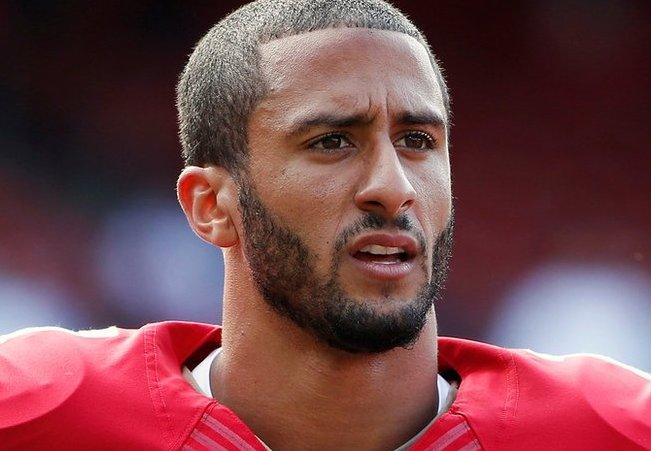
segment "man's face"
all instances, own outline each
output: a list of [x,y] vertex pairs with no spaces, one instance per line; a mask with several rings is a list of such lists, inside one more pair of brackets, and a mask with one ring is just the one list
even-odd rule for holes
[[446,119],[442,95],[425,49],[416,40],[401,33],[346,28],[324,30],[276,40],[261,47],[263,73],[271,89],[249,119],[249,177],[241,184],[239,196],[244,232],[245,254],[262,295],[279,312],[333,346],[353,352],[380,352],[412,343],[424,325],[445,276],[451,240],[452,214]]

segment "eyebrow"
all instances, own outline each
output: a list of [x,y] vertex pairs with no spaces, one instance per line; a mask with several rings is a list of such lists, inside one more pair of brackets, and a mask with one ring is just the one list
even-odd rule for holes
[[298,135],[303,133],[314,127],[320,126],[330,128],[343,128],[367,124],[371,122],[372,118],[365,114],[344,115],[340,115],[328,113],[316,113],[316,114],[301,118],[293,122],[289,128],[289,135]]
[[428,125],[438,127],[443,127],[447,126],[447,120],[435,111],[425,110],[426,111],[414,112],[407,111],[397,115],[397,123],[404,125]]
[[[303,133],[314,127],[319,126],[329,128],[344,128],[362,125],[366,125],[372,122],[374,118],[366,113],[362,113],[349,115],[341,115],[329,113],[318,113],[295,120],[288,128],[290,136],[295,136]],[[419,112],[406,111],[394,116],[396,123],[403,125],[428,125],[436,127],[445,127],[448,123],[441,115],[434,111],[429,110],[417,111]]]

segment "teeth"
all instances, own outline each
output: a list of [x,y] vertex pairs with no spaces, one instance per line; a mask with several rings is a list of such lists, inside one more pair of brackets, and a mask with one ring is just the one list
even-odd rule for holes
[[368,245],[359,250],[359,251],[376,255],[388,255],[399,254],[405,252],[403,248],[397,247],[389,247],[378,245]]

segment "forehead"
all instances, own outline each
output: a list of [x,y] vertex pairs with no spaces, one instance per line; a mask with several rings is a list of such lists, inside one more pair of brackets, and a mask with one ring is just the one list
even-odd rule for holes
[[275,110],[280,111],[285,118],[290,119],[293,113],[300,114],[306,110],[333,109],[358,109],[362,107],[392,111],[427,110],[434,111],[442,118],[446,118],[441,90],[425,47],[415,39],[403,33],[361,28],[332,28],[281,38],[262,45],[260,49],[262,72],[269,89],[266,97],[259,106],[268,112]]

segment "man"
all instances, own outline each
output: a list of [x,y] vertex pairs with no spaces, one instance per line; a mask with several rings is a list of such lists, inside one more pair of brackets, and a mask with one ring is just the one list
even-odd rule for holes
[[10,449],[273,449],[277,450],[506,449],[651,449],[651,383],[648,375],[606,360],[581,356],[553,358],[456,339],[438,338],[433,307],[446,275],[453,223],[448,143],[450,109],[446,86],[439,67],[423,36],[400,12],[380,0],[258,0],[227,16],[200,41],[184,70],[178,88],[179,119],[186,166],[178,180],[178,198],[191,226],[200,238],[223,249],[225,268],[223,327],[180,323],[151,324],[137,331],[116,329],[76,333],[55,329],[26,330],[3,338],[0,356],[0,446]]

